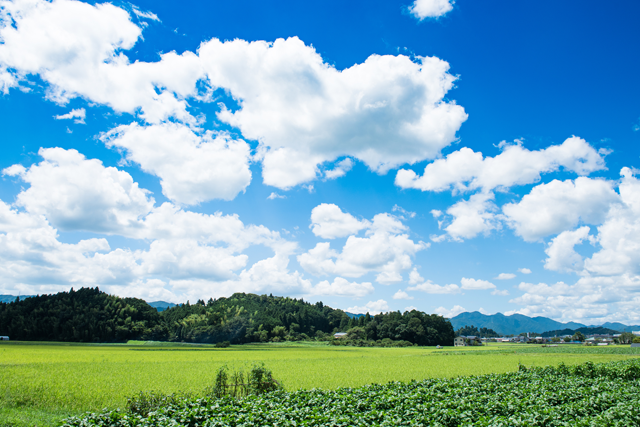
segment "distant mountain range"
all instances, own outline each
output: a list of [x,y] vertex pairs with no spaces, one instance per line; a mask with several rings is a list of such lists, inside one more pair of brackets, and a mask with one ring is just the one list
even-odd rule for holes
[[485,315],[477,311],[462,313],[450,319],[455,330],[465,326],[474,326],[478,328],[486,327],[493,330],[502,335],[516,335],[523,332],[535,332],[540,334],[550,331],[556,331],[568,329],[575,330],[582,328],[593,328],[600,327],[609,329],[620,332],[630,332],[634,330],[640,330],[640,326],[630,326],[619,323],[614,323],[608,322],[601,325],[586,325],[574,322],[562,323],[543,317],[530,317],[519,314],[514,314],[506,317],[503,313],[498,313],[491,315]]
[[[168,302],[162,301],[156,301],[154,302],[148,302],[149,306],[156,308],[158,312],[160,312],[172,307],[176,306],[176,304]],[[19,297],[14,295],[0,295],[0,303],[10,303],[15,301]],[[22,300],[26,298],[32,297],[36,295],[21,295],[20,298]]]
[[[18,297],[13,295],[0,295],[0,302],[3,303],[10,303],[15,301]],[[34,296],[35,295],[21,295],[20,297],[21,301],[22,299]]]
[[361,317],[366,315],[364,314],[356,314],[348,312],[344,312],[351,318],[356,318],[356,319]]
[[157,311],[160,312],[172,307],[175,307],[177,304],[172,303],[163,301],[157,301],[153,302],[148,302],[148,304],[152,307],[156,308]]

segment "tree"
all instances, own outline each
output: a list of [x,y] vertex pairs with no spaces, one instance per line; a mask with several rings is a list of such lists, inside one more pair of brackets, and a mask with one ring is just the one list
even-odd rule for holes
[[585,336],[580,331],[576,331],[572,338],[575,341],[583,342],[585,340]]
[[562,340],[558,337],[553,337],[551,340],[552,342],[557,343],[561,341]]
[[635,335],[629,332],[625,332],[620,335],[619,340],[621,344],[628,344],[632,343],[632,342],[635,337]]
[[569,342],[571,341],[571,337],[567,337],[569,336],[563,338],[564,342],[568,343]]

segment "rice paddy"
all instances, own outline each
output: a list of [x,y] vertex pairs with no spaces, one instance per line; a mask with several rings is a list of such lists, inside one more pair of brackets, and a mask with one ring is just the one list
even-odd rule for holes
[[138,343],[126,345],[96,345],[24,343],[9,342],[0,345],[0,425],[54,425],[65,416],[110,408],[124,407],[127,397],[142,391],[156,390],[165,393],[181,391],[197,393],[212,384],[216,372],[223,364],[233,369],[247,368],[262,361],[284,385],[287,390],[320,388],[331,389],[344,386],[355,387],[368,384],[510,372],[517,370],[519,364],[530,366],[557,365],[561,362],[570,365],[587,361],[602,362],[639,357],[640,351],[626,347],[602,348],[564,347],[560,350],[527,345],[498,345],[437,349],[431,347],[377,348],[337,347],[311,344],[247,345],[221,349],[203,345],[165,345]]

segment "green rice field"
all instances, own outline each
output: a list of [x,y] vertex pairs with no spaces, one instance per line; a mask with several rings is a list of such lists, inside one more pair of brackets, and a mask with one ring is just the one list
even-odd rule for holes
[[626,347],[588,347],[576,346],[544,347],[520,344],[497,344],[481,347],[467,347],[436,349],[432,347],[384,348],[337,347],[318,344],[274,344],[234,346],[222,349],[204,345],[184,345],[134,342],[124,345],[94,345],[8,342],[0,344],[0,426],[57,426],[63,418],[85,412],[124,407],[127,397],[142,391],[153,390],[168,393],[181,391],[198,393],[212,384],[216,372],[223,364],[232,369],[250,368],[252,364],[262,362],[288,390],[320,388],[333,389],[344,386],[353,387],[369,384],[510,372],[517,370],[519,364],[527,366],[555,366],[562,362],[572,365],[587,361],[600,362],[623,360],[640,356],[640,351]]

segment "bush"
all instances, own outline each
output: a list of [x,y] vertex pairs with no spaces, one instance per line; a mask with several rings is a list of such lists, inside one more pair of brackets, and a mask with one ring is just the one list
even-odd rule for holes
[[265,393],[282,389],[282,384],[273,378],[272,372],[265,367],[263,363],[254,365],[247,375],[241,370],[230,373],[226,366],[221,367],[217,372],[215,381],[213,387],[209,388],[205,394],[213,397],[220,398],[226,396],[234,398],[239,398],[251,395],[260,395]]
[[223,341],[215,344],[215,347],[218,348],[225,348],[230,347],[230,342],[228,341]]

